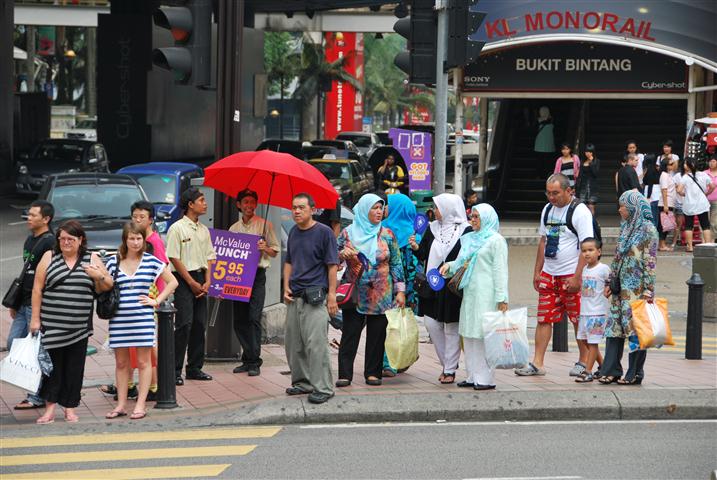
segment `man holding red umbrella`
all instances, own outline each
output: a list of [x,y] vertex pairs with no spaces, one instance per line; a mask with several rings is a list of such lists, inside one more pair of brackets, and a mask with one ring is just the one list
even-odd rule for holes
[[262,236],[257,245],[262,254],[258,266],[251,293],[249,302],[234,302],[234,329],[242,348],[241,365],[234,369],[233,373],[247,372],[249,376],[260,376],[260,367],[263,362],[260,356],[261,352],[261,319],[265,298],[266,269],[269,268],[271,259],[277,255],[280,246],[271,223],[255,214],[258,200],[258,195],[254,190],[245,189],[237,195],[236,205],[241,214],[239,220],[230,227],[228,231]]

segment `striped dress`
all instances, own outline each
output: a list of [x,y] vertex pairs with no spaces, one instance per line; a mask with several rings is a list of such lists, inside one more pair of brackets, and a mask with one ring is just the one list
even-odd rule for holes
[[[139,295],[149,295],[150,289],[164,269],[165,264],[149,253],[144,253],[136,272],[131,276],[124,273],[121,269],[117,272],[116,281],[120,290],[120,305],[116,316],[109,320],[110,348],[136,347],[151,347],[155,345],[155,330],[154,307],[139,304]],[[107,263],[107,271],[114,276],[117,265],[117,257],[113,256]]]
[[[40,316],[43,330],[42,343],[46,349],[54,349],[71,345],[92,335],[92,320],[94,301],[94,282],[79,265],[70,275],[71,267],[67,266],[62,254],[54,254],[51,259],[47,272],[45,287],[42,300]],[[81,259],[82,263],[87,264],[91,263],[91,255],[88,251]],[[57,282],[66,277],[58,287],[53,287]]]

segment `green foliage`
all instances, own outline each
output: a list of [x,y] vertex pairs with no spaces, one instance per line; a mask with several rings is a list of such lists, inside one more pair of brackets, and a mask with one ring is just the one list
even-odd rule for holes
[[264,61],[268,79],[268,95],[274,95],[279,94],[282,82],[284,86],[284,96],[287,92],[286,89],[291,82],[293,78],[299,74],[300,58],[296,49],[297,39],[294,34],[287,32],[266,32],[265,36],[264,53]]
[[413,111],[419,107],[434,108],[434,96],[432,91],[424,87],[408,85],[406,74],[394,65],[394,58],[401,51],[406,49],[406,40],[398,34],[385,34],[382,39],[377,39],[372,35],[364,36],[365,54],[365,73],[366,89],[365,98],[366,110],[368,114],[381,114],[388,115],[392,118],[394,113],[399,113],[406,110]]

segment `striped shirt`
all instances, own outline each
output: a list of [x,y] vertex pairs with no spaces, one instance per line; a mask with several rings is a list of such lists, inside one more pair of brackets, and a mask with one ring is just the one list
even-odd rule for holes
[[[71,345],[92,335],[92,321],[94,301],[94,282],[80,265],[70,274],[71,267],[67,266],[62,254],[54,254],[51,259],[46,275],[45,287],[42,300],[40,317],[43,330],[42,343],[46,349],[54,349]],[[92,255],[88,252],[83,255],[81,262],[85,264],[90,264]],[[62,283],[54,287],[61,279]]]
[[[149,253],[144,253],[135,273],[129,276],[119,268],[115,281],[119,287],[120,293],[120,301],[119,308],[115,316],[109,320],[110,348],[134,347],[154,347],[155,334],[154,307],[140,304],[139,299],[140,294],[149,296],[150,288],[165,268],[165,264]],[[106,265],[108,272],[114,276],[117,269],[117,256],[113,256],[108,261]]]

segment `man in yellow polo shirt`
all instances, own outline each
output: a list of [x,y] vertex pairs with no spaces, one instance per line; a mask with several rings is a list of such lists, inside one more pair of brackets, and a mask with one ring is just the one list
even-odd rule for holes
[[247,189],[237,195],[236,205],[241,214],[239,220],[230,227],[229,231],[236,233],[244,233],[262,236],[257,245],[258,249],[262,252],[255,277],[249,302],[234,301],[234,330],[242,348],[241,360],[242,364],[233,369],[233,373],[240,373],[247,372],[249,376],[260,376],[260,367],[263,362],[261,358],[261,320],[265,297],[266,270],[270,265],[270,259],[276,256],[280,249],[272,224],[268,221],[255,214],[258,201],[258,196],[256,192]]
[[191,187],[183,193],[180,199],[180,206],[186,214],[171,226],[167,234],[167,245],[166,254],[171,264],[172,271],[180,283],[174,293],[175,298],[174,303],[177,310],[175,321],[175,365],[176,385],[184,385],[181,374],[186,351],[187,357],[186,378],[194,380],[213,380],[210,375],[202,371],[204,361],[205,333],[207,318],[207,296],[210,284],[210,268],[216,258],[208,228],[199,221],[199,217],[207,213],[207,205],[204,195],[196,187]]

